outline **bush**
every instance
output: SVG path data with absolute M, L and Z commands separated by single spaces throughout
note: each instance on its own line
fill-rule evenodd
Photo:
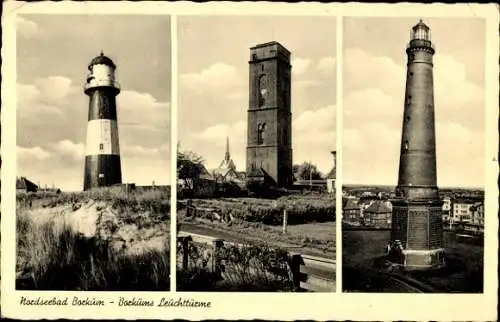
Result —
M 248 191 L 240 186 L 236 183 L 231 181 L 229 182 L 222 182 L 217 184 L 217 194 L 215 194 L 219 197 L 231 198 L 232 197 L 243 197 L 248 195 Z
M 220 249 L 219 257 L 222 261 L 223 265 L 223 270 L 222 277 L 227 284 L 233 286 L 237 286 L 237 289 L 243 291 L 269 291 L 273 290 L 286 291 L 291 291 L 293 288 L 293 282 L 288 267 L 288 253 L 281 249 L 272 248 L 264 243 L 242 246 L 226 244 Z
M 149 250 L 142 254 L 130 255 L 113 251 L 106 240 L 95 238 L 87 238 L 73 231 L 71 227 L 65 224 L 58 226 L 52 222 L 39 225 L 32 223 L 25 216 L 19 215 L 17 226 L 17 271 L 21 273 L 16 280 L 16 288 L 26 290 L 34 289 L 43 290 L 116 291 L 120 290 L 135 291 L 164 291 L 169 289 L 169 250 Z
M 206 217 L 210 216 L 211 211 L 217 213 L 220 217 L 249 222 L 256 222 L 268 225 L 278 225 L 282 224 L 284 210 L 287 211 L 289 225 L 302 224 L 314 222 L 336 221 L 335 199 L 327 195 L 316 195 L 314 196 L 291 196 L 281 197 L 275 200 L 270 200 L 250 198 L 207 200 L 192 200 L 195 206 L 202 209 L 210 209 L 210 211 L 197 211 L 197 216 Z
M 213 254 L 210 246 L 190 243 L 188 253 L 189 262 L 187 270 L 177 269 L 177 290 L 182 291 L 293 291 L 293 285 L 287 262 L 288 254 L 284 250 L 272 248 L 265 244 L 257 244 L 245 246 L 226 244 L 219 249 L 218 256 L 221 262 L 221 276 L 214 271 L 212 259 Z M 178 251 L 178 263 L 182 261 L 183 251 L 179 246 Z

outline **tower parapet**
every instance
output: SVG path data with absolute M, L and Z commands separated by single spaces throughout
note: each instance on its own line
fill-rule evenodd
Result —
M 101 54 L 93 59 L 88 66 L 89 74 L 88 74 L 85 86 L 84 91 L 87 95 L 93 90 L 97 88 L 106 88 L 112 91 L 117 95 L 120 93 L 120 85 L 115 79 L 115 74 L 116 66 L 111 59 L 107 57 L 101 51 Z

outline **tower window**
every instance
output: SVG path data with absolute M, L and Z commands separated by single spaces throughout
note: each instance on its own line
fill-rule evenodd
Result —
M 261 71 L 264 71 L 264 66 L 265 65 L 261 64 Z
M 101 143 L 99 147 L 100 151 L 103 151 L 104 149 L 104 147 L 102 143 Z
M 260 123 L 258 124 L 257 133 L 257 144 L 260 145 L 264 144 L 265 132 L 266 128 L 266 124 L 264 123 Z
M 409 75 L 412 76 L 413 76 L 413 72 L 409 72 Z M 409 56 L 412 58 L 413 58 L 413 56 Z
M 265 74 L 261 74 L 259 77 L 258 86 L 259 104 L 259 106 L 263 106 L 265 103 L 265 97 L 267 93 L 267 86 L 266 76 Z
M 404 144 L 404 151 L 407 151 L 409 148 L 409 142 L 406 140 Z

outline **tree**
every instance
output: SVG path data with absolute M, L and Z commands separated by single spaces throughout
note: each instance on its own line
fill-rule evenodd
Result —
M 321 174 L 317 169 L 316 165 L 314 165 L 308 162 L 303 162 L 302 164 L 298 165 L 297 170 L 298 178 L 301 180 L 319 180 L 323 179 Z M 294 165 L 294 169 L 295 171 L 295 167 Z
M 194 194 L 198 187 L 199 187 L 201 175 L 205 172 L 204 162 L 203 158 L 194 152 L 190 151 L 182 151 L 178 150 L 177 155 L 177 174 L 179 179 L 184 181 L 188 189 Z

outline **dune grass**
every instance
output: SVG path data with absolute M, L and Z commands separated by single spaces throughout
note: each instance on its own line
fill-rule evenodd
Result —
M 148 192 L 140 195 L 123 197 L 110 194 L 101 194 L 100 198 L 90 194 L 62 194 L 46 198 L 38 198 L 34 196 L 18 197 L 17 229 L 17 273 L 16 288 L 26 290 L 71 290 L 94 291 L 168 291 L 170 286 L 169 246 L 161 250 L 149 249 L 139 254 L 127 254 L 123 251 L 112 248 L 109 241 L 95 237 L 88 238 L 77 232 L 67 223 L 56 223 L 52 221 L 36 223 L 26 214 L 27 198 L 38 201 L 40 206 L 51 207 L 63 204 L 75 204 L 85 202 L 93 198 L 110 201 L 112 206 L 118 209 L 122 216 L 126 216 L 133 221 L 133 215 L 146 210 L 151 215 L 150 222 L 164 220 L 169 217 L 170 204 L 164 202 L 157 192 Z

